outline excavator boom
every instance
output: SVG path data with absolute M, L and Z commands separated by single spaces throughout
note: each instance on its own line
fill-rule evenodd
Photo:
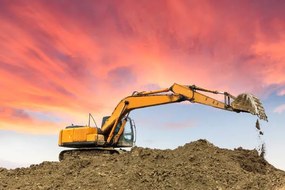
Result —
M 229 111 L 240 112 L 247 112 L 257 116 L 261 119 L 268 120 L 262 105 L 258 99 L 252 95 L 248 94 L 239 95 L 238 98 L 226 92 L 213 91 L 194 86 L 195 85 L 190 86 L 175 84 L 168 89 L 164 89 L 155 91 L 147 92 L 139 92 L 135 93 L 131 96 L 124 98 L 117 106 L 111 116 L 104 124 L 101 129 L 103 133 L 108 134 L 107 142 L 110 143 L 114 135 L 114 131 L 116 127 L 116 121 L 119 121 L 125 116 L 132 110 L 141 108 L 148 107 L 165 104 L 175 103 L 185 101 L 189 101 L 193 103 L 197 103 Z M 224 95 L 224 102 L 217 100 L 197 91 L 203 91 L 208 93 L 219 94 Z M 120 132 L 117 137 L 121 135 Z

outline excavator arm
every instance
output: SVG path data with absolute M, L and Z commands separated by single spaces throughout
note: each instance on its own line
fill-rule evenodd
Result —
M 214 107 L 220 109 L 237 112 L 247 112 L 257 116 L 261 119 L 268 120 L 262 105 L 258 99 L 252 95 L 248 94 L 243 94 L 237 97 L 225 92 L 214 91 L 194 86 L 195 85 L 190 86 L 175 84 L 168 88 L 155 91 L 145 92 L 134 92 L 132 95 L 121 100 L 111 115 L 106 122 L 102 125 L 101 130 L 103 134 L 107 136 L 107 143 L 116 144 L 123 132 L 126 121 L 123 121 L 117 133 L 115 134 L 115 130 L 119 122 L 125 118 L 132 110 L 147 107 L 180 102 L 184 101 L 188 101 Z M 200 92 L 214 93 L 212 94 L 219 94 L 224 96 L 224 102 L 217 100 L 206 95 Z

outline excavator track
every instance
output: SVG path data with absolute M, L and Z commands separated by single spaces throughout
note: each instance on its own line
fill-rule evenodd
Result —
M 60 152 L 59 157 L 59 161 L 61 161 L 69 159 L 83 159 L 85 158 L 103 155 L 118 154 L 120 154 L 126 151 L 121 149 L 107 148 L 85 148 L 83 149 L 78 149 L 64 150 Z

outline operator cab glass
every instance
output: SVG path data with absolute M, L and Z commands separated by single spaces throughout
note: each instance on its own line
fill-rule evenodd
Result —
M 130 147 L 134 146 L 135 142 L 135 136 L 136 134 L 134 121 L 129 117 L 126 117 L 127 121 L 124 127 L 124 131 L 120 138 L 119 139 L 117 145 L 117 147 Z M 122 126 L 122 121 L 119 121 L 115 129 L 114 134 L 117 134 Z M 110 116 L 105 116 L 102 121 L 102 127 L 106 121 Z
M 130 119 L 128 117 L 128 120 L 125 125 L 123 136 L 123 138 L 127 141 L 132 141 L 134 140 L 133 127 Z
M 135 126 L 133 120 L 130 120 L 132 119 L 128 117 L 127 120 L 126 125 L 125 123 L 124 131 L 119 140 L 117 146 L 126 147 L 130 147 L 134 146 L 135 142 Z

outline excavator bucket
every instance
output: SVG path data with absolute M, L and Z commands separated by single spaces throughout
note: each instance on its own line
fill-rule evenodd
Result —
M 235 110 L 240 111 L 248 112 L 254 115 L 256 115 L 261 119 L 267 121 L 268 121 L 265 111 L 265 110 L 261 102 L 258 98 L 251 94 L 244 93 L 239 95 L 238 95 L 231 104 L 231 105 Z

